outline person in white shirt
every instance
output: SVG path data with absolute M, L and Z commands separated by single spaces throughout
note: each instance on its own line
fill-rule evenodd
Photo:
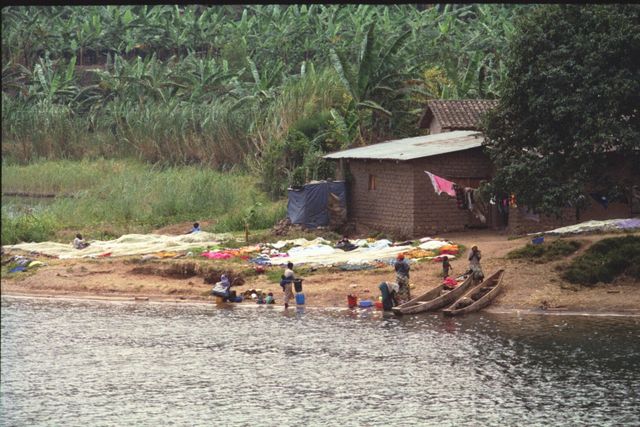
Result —
M 83 249 L 89 246 L 89 243 L 84 240 L 81 234 L 78 233 L 72 243 L 74 248 L 79 249 Z

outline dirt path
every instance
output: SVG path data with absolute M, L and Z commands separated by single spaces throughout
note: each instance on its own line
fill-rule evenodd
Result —
M 492 307 L 498 310 L 546 308 L 561 311 L 640 313 L 640 286 L 628 280 L 589 288 L 571 285 L 561 280 L 556 270 L 557 266 L 566 263 L 567 259 L 544 264 L 538 264 L 517 260 L 508 260 L 504 258 L 509 251 L 523 246 L 528 240 L 523 238 L 508 240 L 508 236 L 486 231 L 461 232 L 438 236 L 466 246 L 478 245 L 483 255 L 482 263 L 485 274 L 489 275 L 501 268 L 505 269 L 506 290 L 494 301 Z M 138 266 L 132 257 L 95 260 L 69 260 L 43 259 L 48 265 L 24 276 L 16 275 L 2 278 L 1 291 L 3 295 L 42 295 L 163 300 L 175 300 L 213 302 L 209 294 L 211 286 L 198 276 L 185 278 L 167 277 L 155 274 L 134 274 L 134 269 Z M 378 285 L 384 280 L 395 280 L 391 266 L 373 270 L 351 271 L 322 271 L 306 276 L 303 285 L 307 306 L 326 307 L 346 307 L 346 295 L 353 292 L 361 299 L 377 299 L 379 294 Z M 440 263 L 425 261 L 411 266 L 412 295 L 415 296 L 439 284 L 441 267 Z M 266 292 L 273 292 L 279 305 L 283 302 L 279 284 L 269 281 L 265 274 L 249 277 L 244 285 L 232 288 L 239 293 L 249 289 L 261 289 Z M 467 263 L 464 257 L 452 261 L 454 275 L 466 271 Z M 589 244 L 606 237 L 620 235 L 604 235 L 578 236 L 574 238 Z M 168 261 L 158 261 L 154 266 L 168 265 Z M 249 300 L 242 304 L 254 304 Z

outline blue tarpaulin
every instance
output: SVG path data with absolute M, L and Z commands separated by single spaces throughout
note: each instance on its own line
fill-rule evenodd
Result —
M 288 193 L 288 216 L 293 224 L 302 224 L 309 228 L 314 228 L 328 225 L 330 220 L 329 215 L 329 194 L 333 193 L 339 198 L 341 207 L 346 209 L 346 187 L 344 181 L 318 181 L 306 184 L 300 188 L 289 188 Z

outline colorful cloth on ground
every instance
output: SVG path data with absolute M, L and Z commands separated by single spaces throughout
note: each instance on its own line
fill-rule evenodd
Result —
M 415 259 L 433 257 L 436 255 L 433 251 L 429 251 L 419 248 L 415 248 L 404 253 L 405 257 L 411 259 Z
M 458 284 L 456 280 L 450 277 L 448 277 L 443 280 L 443 285 L 447 288 L 452 289 L 456 287 L 457 287 Z
M 450 245 L 441 246 L 439 249 L 439 253 L 442 254 L 450 254 L 455 255 L 458 253 L 459 249 L 458 245 L 454 245 L 448 244 Z
M 429 240 L 419 245 L 419 248 L 426 250 L 437 250 L 442 247 L 451 244 L 450 242 L 438 240 Z
M 439 195 L 443 193 L 456 198 L 456 193 L 454 189 L 454 183 L 443 178 L 433 174 L 427 171 L 424 172 L 429 176 L 429 178 L 434 188 L 434 191 Z

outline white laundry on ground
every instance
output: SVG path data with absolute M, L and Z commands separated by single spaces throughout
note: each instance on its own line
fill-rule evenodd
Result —
M 614 219 L 599 221 L 593 220 L 551 230 L 544 232 L 544 234 L 556 235 L 569 234 L 574 234 L 598 231 L 610 231 L 627 230 L 640 229 L 640 218 L 628 218 L 626 219 Z M 541 233 L 530 233 L 530 235 L 539 234 Z
M 76 249 L 70 244 L 54 242 L 26 243 L 4 246 L 6 250 L 15 249 L 57 257 L 61 259 L 82 258 L 92 258 L 107 254 L 114 256 L 146 255 L 162 251 L 180 252 L 199 247 L 204 247 L 218 245 L 221 240 L 230 238 L 231 234 L 214 234 L 206 232 L 173 236 L 152 234 L 126 234 L 115 240 L 103 241 L 90 241 L 90 246 L 80 250 Z

